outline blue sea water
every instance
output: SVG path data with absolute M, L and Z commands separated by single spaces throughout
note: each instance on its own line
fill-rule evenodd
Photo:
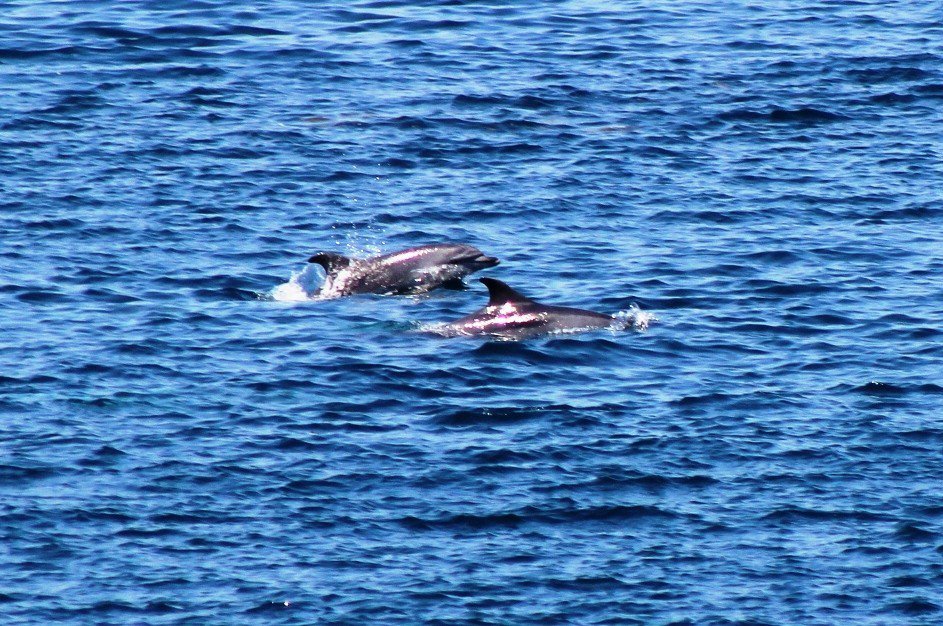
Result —
M 943 23 L 937 3 L 870 1 L 777 2 L 425 1 L 26 1 L 2 3 L 0 32 L 0 624 L 941 624 L 943 611 Z M 473 312 L 487 300 L 482 285 L 412 297 L 359 296 L 322 302 L 286 297 L 310 253 L 326 249 L 364 256 L 437 241 L 466 241 L 503 260 L 490 274 L 541 301 L 614 313 L 635 305 L 657 317 L 646 331 L 600 332 L 512 342 L 434 337 L 416 330 Z

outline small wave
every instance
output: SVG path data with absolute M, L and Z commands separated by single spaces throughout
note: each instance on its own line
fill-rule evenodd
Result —
M 53 289 L 29 289 L 15 295 L 16 299 L 22 302 L 33 304 L 39 304 L 59 302 L 67 302 L 73 299 L 69 295 Z
M 487 424 L 505 424 L 523 421 L 543 415 L 546 411 L 546 407 L 512 407 L 502 407 L 461 410 L 439 417 L 436 421 L 442 425 L 453 426 L 465 426 Z
M 277 601 L 269 600 L 244 611 L 247 613 L 266 613 L 279 612 L 295 608 L 295 603 L 288 600 L 281 600 Z
M 230 286 L 218 288 L 204 288 L 194 290 L 193 295 L 198 298 L 209 300 L 246 301 L 251 301 L 260 299 L 260 294 L 253 290 Z
M 841 522 L 845 521 L 862 522 L 880 522 L 887 521 L 888 517 L 885 513 L 869 511 L 860 509 L 816 509 L 789 505 L 776 509 L 767 514 L 763 515 L 761 519 L 781 523 L 788 523 L 808 521 L 824 521 Z
M 19 485 L 32 480 L 37 480 L 49 477 L 55 475 L 57 470 L 53 467 L 49 466 L 28 466 L 9 464 L 0 465 L 0 484 L 7 485 L 15 484 Z
M 943 387 L 934 383 L 910 384 L 898 384 L 881 381 L 873 380 L 866 383 L 849 389 L 849 392 L 871 396 L 901 396 L 909 394 L 914 394 L 935 395 L 943 393 Z
M 931 586 L 930 581 L 924 578 L 918 576 L 905 575 L 892 578 L 887 582 L 890 587 L 906 588 L 925 587 Z
M 41 57 L 71 56 L 87 52 L 108 52 L 107 50 L 91 48 L 84 46 L 77 46 L 72 45 L 50 48 L 29 49 L 23 48 L 0 48 L 0 59 L 20 60 L 21 59 L 31 59 Z
M 825 110 L 808 107 L 802 107 L 795 109 L 786 109 L 774 108 L 769 114 L 769 119 L 775 122 L 785 122 L 812 123 L 842 121 L 848 119 L 846 116 Z
M 899 525 L 893 535 L 899 539 L 911 542 L 936 542 L 938 535 L 934 532 L 923 528 L 912 522 L 906 522 Z
M 897 613 L 901 613 L 914 616 L 940 612 L 941 606 L 922 598 L 915 598 L 908 600 L 891 604 L 886 607 L 884 612 Z
M 460 94 L 453 97 L 452 104 L 456 106 L 487 106 L 505 104 L 509 97 L 502 95 L 487 95 L 465 94 Z
M 621 524 L 651 520 L 676 518 L 678 513 L 651 505 L 632 505 L 612 504 L 584 508 L 572 507 L 545 509 L 531 505 L 512 511 L 499 511 L 479 513 L 467 512 L 445 514 L 435 518 L 425 518 L 409 515 L 399 520 L 402 525 L 414 530 L 430 530 L 455 528 L 471 531 L 493 530 L 503 528 L 516 528 L 525 524 L 567 525 L 577 523 Z
M 846 116 L 826 110 L 809 107 L 801 107 L 796 109 L 774 108 L 769 111 L 764 111 L 749 109 L 737 109 L 719 113 L 715 118 L 725 122 L 763 122 L 786 123 L 814 125 L 812 124 L 835 122 L 847 120 Z

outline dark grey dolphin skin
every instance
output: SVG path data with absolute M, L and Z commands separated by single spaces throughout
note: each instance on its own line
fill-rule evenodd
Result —
M 409 294 L 422 293 L 438 287 L 463 287 L 462 278 L 476 271 L 498 265 L 500 260 L 485 255 L 475 247 L 464 244 L 443 243 L 415 247 L 384 255 L 363 259 L 353 259 L 334 252 L 320 252 L 310 257 L 308 262 L 321 265 L 325 270 L 326 278 L 317 295 L 326 299 L 360 293 L 389 294 Z
M 479 278 L 489 291 L 489 301 L 487 306 L 477 312 L 452 322 L 435 327 L 433 332 L 447 336 L 489 335 L 507 339 L 524 339 L 545 334 L 607 328 L 623 328 L 626 324 L 612 316 L 575 308 L 545 305 L 533 301 L 501 281 L 491 278 Z

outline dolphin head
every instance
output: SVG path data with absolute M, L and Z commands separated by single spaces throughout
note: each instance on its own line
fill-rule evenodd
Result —
M 430 261 L 437 263 L 453 265 L 466 268 L 469 273 L 497 266 L 500 262 L 497 258 L 485 255 L 482 251 L 475 247 L 465 244 L 438 244 L 433 247 L 438 252 L 430 257 Z

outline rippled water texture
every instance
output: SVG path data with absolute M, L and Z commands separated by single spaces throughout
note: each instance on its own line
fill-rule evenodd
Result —
M 943 25 L 935 3 L 875 2 L 319 2 L 191 0 L 112 2 L 6 2 L 0 15 L 0 622 L 6 624 L 797 624 L 940 624 L 943 619 L 943 281 Z M 414 297 L 361 296 L 320 302 L 282 296 L 318 249 L 365 256 L 438 241 L 464 241 L 503 261 L 487 272 L 542 302 L 614 313 L 637 306 L 659 318 L 645 331 L 599 332 L 514 342 L 428 336 L 416 329 L 470 314 L 487 301 L 482 285 Z

